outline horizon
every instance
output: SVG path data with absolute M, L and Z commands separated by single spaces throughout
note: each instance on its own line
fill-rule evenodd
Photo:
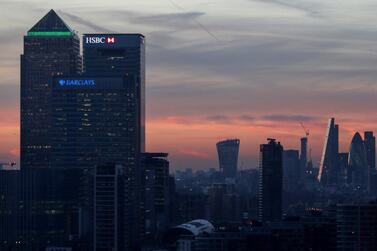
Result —
M 122 6 L 117 10 L 130 16 L 118 24 L 109 17 L 110 11 L 84 10 L 85 0 L 81 3 L 83 7 L 65 8 L 57 6 L 56 11 L 71 28 L 80 32 L 80 41 L 83 34 L 92 32 L 105 33 L 124 33 L 120 28 L 123 22 L 134 26 L 131 31 L 139 30 L 145 35 L 147 47 L 146 54 L 146 91 L 147 95 L 146 134 L 148 152 L 168 152 L 172 169 L 176 170 L 188 168 L 197 169 L 217 168 L 218 164 L 215 144 L 220 140 L 231 138 L 241 139 L 239 163 L 248 169 L 257 166 L 259 145 L 265 143 L 268 137 L 276 138 L 287 149 L 299 149 L 299 139 L 305 135 L 300 122 L 310 129 L 309 144 L 313 151 L 314 163 L 318 163 L 323 146 L 328 119 L 334 116 L 340 128 L 340 151 L 347 151 L 355 132 L 376 131 L 375 118 L 369 118 L 376 104 L 375 65 L 377 58 L 373 45 L 377 28 L 356 26 L 353 22 L 345 23 L 336 19 L 343 16 L 348 12 L 341 12 L 332 19 L 321 12 L 317 5 L 318 12 L 310 12 L 302 5 L 283 5 L 284 1 L 238 1 L 244 4 L 253 4 L 262 10 L 273 9 L 271 19 L 260 16 L 251 19 L 263 25 L 271 24 L 264 33 L 259 30 L 250 32 L 247 23 L 235 30 L 235 24 L 247 16 L 238 6 L 239 16 L 229 15 L 224 16 L 229 23 L 219 19 L 224 10 L 217 12 L 231 4 L 223 3 L 222 8 L 210 3 L 203 6 L 203 0 L 192 3 L 185 1 L 167 1 L 162 7 L 153 9 L 148 2 L 134 5 L 131 11 Z M 22 36 L 51 9 L 40 9 L 42 1 L 35 1 L 28 9 L 25 1 L 4 2 L 7 7 L 0 10 L 3 20 L 13 20 L 14 26 L 11 30 L 5 25 L 0 25 L 1 34 L 10 34 L 1 38 L 2 48 L 0 90 L 0 161 L 12 161 L 19 158 L 19 58 L 22 53 Z M 367 9 L 360 9 L 352 20 L 362 21 L 362 13 L 368 13 Z M 15 17 L 4 9 L 18 9 L 22 15 Z M 280 30 L 273 26 L 281 22 L 284 28 Z M 101 20 L 97 21 L 94 14 L 98 14 Z M 326 20 L 332 21 L 328 28 Z M 367 5 L 373 1 L 362 1 Z M 307 37 L 312 31 L 316 35 Z M 149 9 L 143 9 L 148 3 Z M 231 26 L 222 29 L 225 24 Z M 115 17 L 122 17 L 120 12 Z M 111 4 L 120 3 L 114 0 Z M 319 5 L 327 3 L 319 1 Z M 284 9 L 283 13 L 276 11 Z

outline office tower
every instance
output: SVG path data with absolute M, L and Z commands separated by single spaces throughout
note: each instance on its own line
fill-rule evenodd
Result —
M 376 202 L 372 202 L 374 203 L 356 205 L 348 204 L 338 205 L 336 210 L 337 232 L 337 250 L 375 250 L 377 245 L 377 206 Z
M 339 141 L 339 128 L 337 124 L 335 124 L 335 118 L 330 118 L 328 124 L 328 126 L 325 138 L 324 146 L 320 164 L 318 177 L 318 181 L 327 186 L 332 185 L 336 185 L 338 172 L 338 163 Z
M 368 175 L 368 191 L 371 193 L 375 193 L 377 184 L 376 176 L 377 178 L 376 161 L 376 141 L 372 131 L 367 131 L 365 132 L 364 133 L 364 142 L 368 167 L 369 174 Z
M 367 159 L 368 167 L 370 170 L 375 170 L 376 168 L 376 142 L 375 137 L 371 131 L 368 131 L 364 133 L 364 142 L 366 150 L 367 155 Z
M 223 173 L 224 178 L 235 178 L 236 174 L 237 174 L 238 158 L 239 149 L 240 141 L 239 139 L 231 139 L 229 140 L 221 141 L 216 144 L 218 154 L 220 171 Z
M 51 94 L 53 77 L 58 76 L 75 75 L 81 70 L 80 47 L 79 37 L 64 22 L 53 10 L 50 10 L 42 19 L 29 30 L 24 38 L 24 53 L 21 57 L 21 168 L 43 168 L 50 167 L 51 135 Z
M 367 154 L 365 146 L 360 134 L 357 132 L 354 136 L 351 143 L 350 147 L 349 156 L 349 160 L 348 164 L 352 175 L 352 184 L 354 189 L 358 189 L 365 190 L 368 188 L 368 181 L 369 169 L 367 159 Z
M 169 170 L 169 162 L 167 159 L 168 153 L 142 153 L 141 158 L 142 177 L 143 177 L 141 184 L 142 200 L 142 206 L 144 213 L 142 216 L 143 221 L 143 243 L 148 244 L 155 243 L 158 241 L 158 237 L 169 227 L 170 219 L 170 189 L 169 185 L 170 181 Z
M 122 77 L 101 77 L 81 76 L 79 77 L 69 77 L 55 78 L 52 89 L 52 123 L 51 136 L 53 144 L 53 158 L 52 163 L 55 168 L 75 167 L 91 171 L 99 163 L 117 163 L 128 164 L 127 168 L 135 168 L 137 160 L 140 138 L 136 134 L 140 127 L 138 109 L 140 100 L 136 98 L 137 88 L 134 79 L 126 76 Z
M 306 137 L 304 137 L 300 139 L 301 143 L 300 158 L 300 171 L 299 176 L 302 181 L 305 177 L 307 169 L 307 152 L 308 138 Z
M 136 148 L 140 149 L 140 152 L 144 152 L 145 148 L 145 39 L 143 35 L 139 34 L 84 34 L 83 41 L 83 46 L 84 74 L 88 76 L 128 76 L 135 80 L 135 93 L 129 98 L 135 98 L 138 102 L 135 108 L 136 108 L 137 114 L 132 116 L 137 116 L 139 126 L 135 132 L 137 136 L 138 142 Z
M 352 178 L 352 174 L 349 168 L 349 163 L 348 165 L 349 157 L 349 153 L 347 152 L 345 153 L 339 153 L 339 169 L 338 184 L 341 186 L 348 185 L 346 184 L 351 184 Z
M 138 246 L 140 242 L 141 225 L 140 194 L 140 181 L 139 154 L 145 150 L 145 40 L 143 35 L 139 34 L 84 34 L 83 39 L 83 57 L 84 63 L 83 67 L 85 76 L 104 77 L 123 77 L 125 80 L 124 86 L 128 91 L 123 97 L 126 103 L 120 116 L 123 120 L 122 124 L 113 124 L 114 128 L 124 126 L 122 147 L 128 148 L 123 153 L 124 160 L 121 162 L 125 167 L 127 181 L 125 185 L 124 199 L 126 204 L 125 214 L 123 218 L 124 225 L 129 227 L 124 229 L 124 247 L 126 250 L 134 246 Z
M 47 217 L 50 211 L 38 210 L 44 207 L 42 198 L 46 198 L 48 190 L 38 188 L 36 181 L 36 175 L 32 169 L 45 169 L 51 167 L 51 106 L 53 78 L 57 76 L 74 75 L 81 71 L 80 41 L 75 32 L 65 24 L 63 20 L 51 9 L 47 14 L 30 29 L 24 37 L 24 50 L 21 56 L 21 177 L 22 196 L 20 200 L 24 203 L 20 209 L 20 218 L 19 232 L 21 245 L 27 250 L 37 249 L 36 245 L 54 237 L 41 234 L 43 227 L 46 234 L 48 230 L 42 217 Z M 43 179 L 38 181 L 45 182 Z
M 299 151 L 297 150 L 284 150 L 283 155 L 283 187 L 285 191 L 295 191 L 298 187 L 300 174 L 301 170 L 300 166 Z
M 283 146 L 278 142 L 273 139 L 269 139 L 269 143 L 260 145 L 260 154 L 259 169 L 260 173 L 259 190 L 259 220 L 263 222 L 274 221 L 279 221 L 282 216 L 282 193 L 283 171 Z
M 122 198 L 124 179 L 124 167 L 119 164 L 108 163 L 108 164 L 99 165 L 95 166 L 94 183 L 94 251 L 108 250 L 117 251 L 123 250 L 122 245 L 122 221 L 119 219 L 122 217 L 123 203 Z

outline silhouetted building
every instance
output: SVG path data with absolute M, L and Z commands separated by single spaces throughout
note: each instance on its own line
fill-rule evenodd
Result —
M 294 191 L 298 188 L 301 169 L 300 165 L 299 152 L 298 150 L 284 150 L 283 155 L 283 186 L 284 190 L 289 191 Z
M 45 168 L 51 166 L 50 162 L 51 140 L 50 134 L 51 130 L 51 103 L 52 95 L 53 77 L 58 76 L 77 75 L 81 69 L 80 46 L 79 38 L 52 9 L 42 19 L 29 30 L 24 38 L 24 53 L 21 57 L 21 168 Z
M 336 220 L 336 215 L 326 214 L 320 211 L 315 210 L 308 215 L 306 215 L 302 218 L 302 222 L 304 226 L 304 250 L 322 251 L 323 250 L 336 250 L 336 233 L 337 229 Z
M 359 205 L 348 205 L 346 204 L 337 206 L 337 250 L 375 250 L 377 246 L 377 205 L 374 201 L 374 203 Z
M 319 182 L 327 186 L 336 185 L 338 173 L 338 163 L 339 141 L 339 128 L 337 124 L 335 124 L 335 119 L 331 118 L 329 121 L 325 139 L 323 151 L 320 164 L 318 178 Z
M 208 207 L 207 209 L 208 219 L 212 222 L 216 223 L 238 221 L 241 218 L 239 204 L 239 197 L 236 192 L 234 183 L 213 183 L 208 189 Z
M 21 170 L 31 169 L 42 169 L 51 167 L 51 150 L 52 146 L 51 137 L 51 119 L 52 105 L 51 107 L 53 78 L 57 76 L 76 75 L 81 71 L 80 40 L 76 33 L 66 25 L 62 19 L 51 9 L 47 14 L 30 29 L 24 37 L 24 50 L 21 56 Z M 49 190 L 38 189 L 42 186 L 49 184 L 50 180 L 39 180 L 40 184 L 36 184 L 35 179 L 40 176 L 33 171 L 24 171 L 22 175 L 22 200 L 23 204 L 20 219 L 19 233 L 22 237 L 21 242 L 25 249 L 29 251 L 48 240 L 60 240 L 58 235 L 62 232 L 51 232 L 62 228 L 57 221 L 45 221 L 50 214 L 53 219 L 61 214 L 60 208 L 56 213 L 52 214 L 49 208 L 45 209 L 46 205 L 42 204 L 46 197 L 55 195 L 53 193 L 47 194 Z M 56 201 L 60 204 L 60 199 L 50 197 L 46 200 Z M 55 184 L 66 185 L 57 182 Z
M 122 90 L 115 91 L 112 95 L 111 90 L 105 91 L 102 96 L 104 103 L 108 100 L 113 103 L 111 111 L 103 110 L 97 110 L 102 113 L 110 112 L 113 117 L 103 122 L 105 127 L 113 127 L 113 131 L 109 131 L 107 136 L 112 147 L 116 147 L 123 148 L 123 161 L 112 161 L 124 165 L 127 179 L 124 195 L 127 209 L 123 218 L 125 226 L 128 226 L 123 239 L 125 243 L 123 248 L 127 249 L 139 245 L 141 229 L 141 215 L 142 211 L 139 207 L 140 203 L 140 174 L 141 169 L 136 167 L 140 163 L 139 156 L 140 152 L 145 152 L 145 39 L 143 35 L 139 34 L 84 34 L 83 39 L 83 62 L 84 76 L 90 78 L 123 78 Z M 116 80 L 105 81 L 110 86 L 114 86 L 118 84 Z M 107 149 L 103 149 L 101 156 L 111 156 L 112 151 L 103 152 Z M 116 143 L 112 143 L 120 136 L 122 142 Z M 92 109 L 97 108 L 94 103 Z M 97 97 L 91 96 L 89 102 L 91 98 L 95 99 Z M 95 119 L 95 111 L 92 118 Z M 101 87 L 105 89 L 105 84 Z M 84 98 L 83 102 L 88 102 Z M 103 106 L 101 108 L 107 108 Z
M 360 134 L 357 132 L 354 136 L 351 143 L 350 147 L 349 160 L 349 168 L 352 173 L 352 186 L 356 189 L 366 190 L 368 187 L 368 179 L 369 171 L 365 146 Z
M 368 191 L 373 194 L 377 194 L 377 193 L 373 192 L 376 191 L 377 183 L 376 176 L 377 172 L 376 167 L 376 141 L 375 136 L 374 136 L 372 131 L 366 131 L 364 134 L 364 142 L 368 167 L 368 173 L 369 171 L 368 178 Z
M 80 185 L 82 177 L 82 170 L 77 168 L 26 168 L 21 170 L 20 185 L 20 189 L 22 192 L 19 196 L 20 203 L 19 214 L 21 218 L 21 232 L 18 233 L 20 245 L 23 250 L 31 251 L 32 250 L 43 250 L 48 247 L 54 246 L 63 247 L 73 247 L 76 245 L 81 245 L 79 220 L 80 216 L 80 196 Z M 29 221 L 33 221 L 32 229 L 27 228 Z M 33 196 L 30 201 L 29 195 L 23 191 L 29 191 Z M 25 203 L 30 203 L 29 207 L 24 207 Z M 29 239 L 31 235 L 32 239 Z
M 122 233 L 124 227 L 121 220 L 124 209 L 125 211 L 123 197 L 122 195 L 124 191 L 123 187 L 124 181 L 124 167 L 120 164 L 110 164 L 98 165 L 95 167 L 94 182 L 94 239 L 93 246 L 95 251 L 105 251 L 109 250 L 116 251 L 124 250 L 123 246 Z
M 371 131 L 366 131 L 364 134 L 364 142 L 366 150 L 367 159 L 368 167 L 371 170 L 375 170 L 376 168 L 376 141 L 375 137 Z
M 300 162 L 300 171 L 299 176 L 300 180 L 304 180 L 306 176 L 307 166 L 307 154 L 308 138 L 306 137 L 304 137 L 300 139 L 301 144 L 300 145 L 300 158 L 299 156 Z
M 163 232 L 169 227 L 170 221 L 170 192 L 169 160 L 167 160 L 168 154 L 166 153 L 142 153 L 141 157 L 142 179 L 141 187 L 142 189 L 142 206 L 144 213 L 142 216 L 143 222 L 143 227 L 142 225 L 144 243 L 152 244 L 157 243 Z
M 260 161 L 259 165 L 260 175 L 259 206 L 259 220 L 263 222 L 272 221 L 279 221 L 282 216 L 282 188 L 283 176 L 283 146 L 278 142 L 273 139 L 269 139 L 268 144 L 264 144 L 260 145 Z
M 229 140 L 221 141 L 216 144 L 217 148 L 220 169 L 222 172 L 225 178 L 235 178 L 235 177 L 237 173 L 238 161 L 238 156 L 239 150 L 240 140 L 236 139 L 233 139 Z
M 19 184 L 20 170 L 8 170 L 0 169 L 0 250 L 13 250 L 9 248 L 11 247 L 15 248 L 17 246 L 18 238 L 17 228 L 21 222 L 19 221 L 18 214 L 18 210 L 20 205 L 19 196 Z
M 339 162 L 339 167 L 338 184 L 341 186 L 348 185 L 346 184 L 351 184 L 352 180 L 352 174 L 350 170 L 348 162 L 349 162 L 349 153 L 347 152 L 345 153 L 339 153 L 339 158 L 338 156 Z

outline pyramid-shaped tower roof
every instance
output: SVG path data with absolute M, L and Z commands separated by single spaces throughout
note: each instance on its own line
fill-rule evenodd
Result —
M 52 9 L 41 19 L 28 31 L 28 35 L 73 35 L 74 33 L 72 29 L 61 19 L 53 9 Z

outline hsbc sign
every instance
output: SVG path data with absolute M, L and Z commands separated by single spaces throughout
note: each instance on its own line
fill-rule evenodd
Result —
M 105 37 L 107 36 L 102 36 L 104 37 L 86 37 L 85 42 L 87 44 L 112 44 L 116 43 L 116 41 L 115 37 L 111 36 Z

